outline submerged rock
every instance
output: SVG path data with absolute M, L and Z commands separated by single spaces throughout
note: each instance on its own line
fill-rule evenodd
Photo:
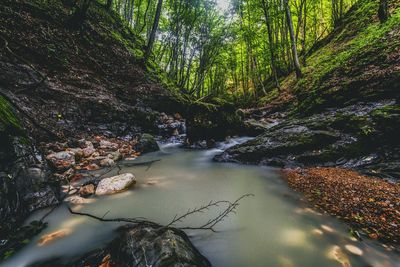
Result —
M 130 173 L 125 173 L 119 175 L 108 178 L 105 178 L 100 181 L 96 189 L 95 195 L 104 195 L 117 193 L 127 189 L 132 185 L 136 183 L 134 175 Z
M 144 133 L 146 134 L 143 134 L 139 137 L 138 142 L 134 147 L 135 150 L 139 152 L 144 153 L 158 151 L 159 149 L 159 147 L 155 139 L 152 135 L 148 134 Z
M 183 231 L 172 228 L 165 228 L 153 223 L 149 223 L 144 225 L 128 225 L 120 227 L 117 231 L 119 235 L 103 249 L 99 249 L 88 253 L 79 259 L 68 262 L 63 262 L 57 259 L 45 262 L 38 263 L 33 265 L 42 267 L 49 266 L 114 266 L 125 267 L 132 266 L 145 267 L 149 266 L 156 267 L 195 267 L 206 267 L 211 266 L 210 262 L 194 247 L 187 236 Z

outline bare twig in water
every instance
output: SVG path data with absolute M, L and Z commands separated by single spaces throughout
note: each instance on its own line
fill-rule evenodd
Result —
M 253 194 L 245 194 L 240 197 L 232 202 L 224 200 L 218 201 L 211 201 L 206 205 L 191 210 L 189 209 L 185 214 L 178 216 L 177 214 L 170 223 L 164 226 L 153 222 L 150 222 L 141 217 L 133 218 L 110 218 L 112 219 L 103 218 L 110 212 L 108 211 L 101 217 L 88 213 L 73 211 L 68 205 L 68 209 L 71 214 L 78 215 L 86 216 L 104 222 L 123 222 L 135 224 L 154 226 L 158 226 L 160 228 L 166 228 L 173 227 L 184 230 L 208 230 L 216 232 L 214 227 L 221 222 L 226 218 L 232 213 L 236 213 L 236 209 L 239 205 L 239 202 L 243 199 L 247 197 L 254 196 Z M 213 207 L 220 207 L 220 205 L 226 205 L 226 207 L 216 216 L 210 219 L 204 224 L 199 226 L 195 226 L 175 227 L 175 223 L 181 222 L 189 216 L 198 213 L 203 213 Z
M 174 219 L 165 227 L 170 227 L 174 226 L 178 222 L 180 222 L 187 217 L 193 214 L 198 213 L 202 213 L 208 210 L 213 207 L 218 207 L 222 204 L 226 206 L 218 215 L 210 219 L 202 225 L 193 227 L 189 226 L 181 227 L 176 227 L 183 230 L 210 230 L 216 232 L 214 227 L 220 222 L 221 222 L 226 218 L 232 213 L 236 213 L 236 209 L 239 205 L 239 203 L 242 199 L 247 197 L 254 196 L 253 194 L 245 194 L 240 197 L 232 202 L 224 200 L 220 201 L 210 201 L 208 204 L 192 210 L 189 210 L 184 214 L 180 216 L 175 215 Z
M 96 219 L 100 221 L 107 222 L 125 222 L 135 224 L 139 224 L 154 225 L 158 225 L 158 224 L 151 222 L 147 221 L 146 219 L 141 217 L 133 218 L 109 218 L 111 219 L 104 218 L 108 213 L 109 211 L 101 217 L 88 213 L 73 211 L 70 206 L 67 205 L 68 209 L 71 214 L 78 215 L 86 216 L 91 218 Z

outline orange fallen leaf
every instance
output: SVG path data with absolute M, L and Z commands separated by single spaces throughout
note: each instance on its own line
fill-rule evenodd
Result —
M 48 244 L 49 243 L 66 236 L 70 234 L 72 231 L 69 229 L 63 229 L 43 236 L 39 239 L 38 244 L 39 246 L 43 246 Z

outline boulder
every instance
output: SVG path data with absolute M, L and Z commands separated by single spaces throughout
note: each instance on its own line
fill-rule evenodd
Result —
M 24 198 L 24 201 L 27 206 L 29 212 L 30 212 L 43 208 L 58 204 L 59 203 L 57 198 L 54 192 L 50 187 L 51 186 L 44 186 L 44 187 L 39 190 L 40 191 L 28 193 Z
M 105 195 L 117 193 L 123 191 L 127 189 L 131 186 L 136 183 L 134 175 L 130 173 L 125 173 L 119 175 L 107 178 L 102 179 L 99 183 L 96 189 L 95 194 L 98 195 Z
M 158 151 L 159 149 L 159 147 L 155 139 L 152 135 L 148 134 L 143 134 L 138 138 L 138 142 L 134 147 L 134 149 L 139 152 L 144 153 Z
M 339 166 L 347 168 L 355 168 L 366 174 L 397 179 L 400 168 L 400 142 L 398 136 L 400 129 L 400 107 L 393 101 L 383 101 L 371 103 L 360 103 L 342 108 L 334 109 L 304 117 L 289 117 L 280 121 L 255 138 L 242 144 L 231 147 L 221 154 L 216 156 L 214 160 L 270 165 L 285 167 Z
M 144 267 L 148 266 L 157 267 L 206 267 L 211 266 L 210 262 L 194 247 L 187 236 L 183 231 L 172 228 L 165 228 L 151 222 L 138 225 L 126 225 L 117 229 L 117 237 L 108 244 L 105 248 L 92 251 L 78 259 L 65 263 L 56 259 L 45 262 L 36 263 L 32 266 L 39 266 L 43 267 L 50 266 L 115 266 L 124 267 L 133 266 Z
M 75 163 L 75 156 L 74 152 L 70 151 L 64 151 L 60 152 L 54 153 L 47 155 L 46 159 L 49 161 L 52 166 L 58 170 L 64 170 L 68 169 L 74 165 Z

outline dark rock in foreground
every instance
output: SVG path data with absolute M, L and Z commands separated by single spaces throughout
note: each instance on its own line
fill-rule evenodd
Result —
M 115 266 L 122 267 L 135 266 L 144 267 L 148 266 L 159 267 L 163 266 L 167 267 L 212 266 L 209 262 L 192 244 L 187 236 L 183 231 L 173 228 L 161 228 L 156 224 L 150 224 L 148 225 L 137 225 L 139 226 L 127 225 L 123 226 L 118 229 L 118 235 L 106 248 L 93 251 L 88 253 L 80 259 L 69 262 L 64 262 L 56 260 L 34 264 L 33 266 L 77 266 Z
M 376 103 L 364 103 L 333 110 L 303 118 L 290 118 L 269 129 L 263 134 L 245 143 L 232 147 L 214 158 L 218 161 L 228 161 L 257 164 L 265 164 L 283 167 L 303 166 L 339 166 L 359 169 L 366 173 L 384 177 L 400 177 L 400 140 L 397 136 L 400 131 L 400 108 L 395 100 Z

